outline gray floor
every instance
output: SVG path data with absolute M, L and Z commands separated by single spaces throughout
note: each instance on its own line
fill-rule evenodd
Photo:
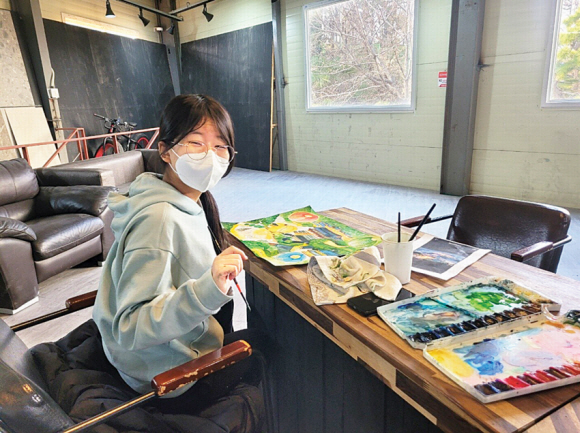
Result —
M 396 221 L 399 210 L 403 219 L 425 214 L 432 204 L 437 203 L 432 216 L 452 214 L 459 198 L 440 194 L 436 192 L 412 188 L 370 183 L 301 173 L 276 171 L 269 173 L 236 168 L 214 188 L 214 192 L 221 214 L 222 221 L 235 222 L 258 218 L 310 205 L 317 211 L 341 207 L 347 207 L 389 221 Z M 569 232 L 574 240 L 565 246 L 557 273 L 580 281 L 580 209 L 568 209 L 572 215 L 572 224 Z M 447 236 L 448 220 L 424 226 L 423 231 L 441 237 Z

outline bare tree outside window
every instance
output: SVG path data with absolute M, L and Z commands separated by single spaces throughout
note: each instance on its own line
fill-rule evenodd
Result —
M 555 104 L 580 106 L 580 0 L 559 0 L 557 5 L 552 48 L 547 88 L 545 94 L 545 105 Z
M 415 23 L 415 0 L 347 0 L 345 1 L 321 2 L 305 6 L 307 70 L 308 94 L 308 109 L 370 109 L 403 111 L 413 109 L 413 91 Z

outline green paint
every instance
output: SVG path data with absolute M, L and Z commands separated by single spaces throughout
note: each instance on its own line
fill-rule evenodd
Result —
M 483 312 L 491 311 L 494 306 L 501 305 L 512 306 L 514 299 L 508 298 L 502 293 L 484 292 L 472 292 L 466 296 L 471 306 L 477 310 Z

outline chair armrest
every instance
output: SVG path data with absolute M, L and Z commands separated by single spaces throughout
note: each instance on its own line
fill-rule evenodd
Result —
M 83 213 L 98 216 L 104 211 L 107 205 L 107 197 L 109 192 L 117 190 L 115 187 L 92 186 L 83 185 L 79 186 L 51 187 L 40 187 L 40 191 L 34 200 L 38 215 L 46 216 L 58 214 L 75 213 Z
M 239 340 L 210 353 L 169 370 L 154 377 L 151 383 L 153 391 L 139 396 L 127 402 L 99 414 L 63 431 L 63 433 L 78 433 L 103 422 L 110 418 L 121 414 L 153 398 L 162 396 L 182 386 L 195 381 L 212 373 L 233 364 L 238 361 L 251 355 L 251 348 L 249 344 L 243 340 Z
M 401 221 L 401 226 L 411 228 L 419 226 L 424 217 L 424 215 L 420 215 L 422 216 L 419 216 L 407 219 Z M 453 215 L 444 215 L 446 216 L 442 216 L 433 218 L 429 217 L 425 222 L 425 224 L 433 223 L 436 222 L 452 218 Z
M 10 218 L 4 217 L 0 217 L 0 238 L 14 238 L 31 242 L 36 241 L 37 237 L 35 233 L 28 225 L 21 221 Z
M 96 298 L 97 290 L 90 292 L 67 299 L 65 303 L 66 308 L 67 312 L 73 312 L 77 311 L 93 306 Z
M 529 260 L 537 256 L 545 253 L 557 248 L 561 247 L 572 240 L 571 236 L 568 235 L 567 237 L 555 243 L 546 241 L 539 242 L 530 246 L 522 248 L 511 253 L 511 259 L 519 262 L 524 262 Z
M 115 186 L 114 174 L 112 170 L 104 168 L 59 168 L 58 166 L 50 168 L 39 168 L 35 170 L 39 181 L 40 186 L 63 186 L 88 185 Z
M 239 340 L 189 362 L 183 364 L 156 376 L 151 380 L 151 385 L 157 396 L 162 396 L 183 386 L 198 380 L 215 372 L 233 364 L 251 355 L 252 351 L 251 347 L 245 340 Z
M 31 327 L 68 314 L 74 312 L 93 306 L 96 296 L 97 291 L 93 291 L 67 299 L 65 303 L 65 308 L 12 326 L 11 329 L 15 332 Z

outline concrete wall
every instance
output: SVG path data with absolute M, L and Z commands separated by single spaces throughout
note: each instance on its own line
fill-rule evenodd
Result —
M 569 110 L 541 108 L 541 96 L 545 69 L 548 53 L 546 49 L 551 39 L 550 28 L 555 0 L 487 0 L 483 37 L 482 62 L 488 65 L 481 72 L 477 112 L 471 187 L 472 192 L 557 204 L 580 209 L 580 109 Z
M 445 96 L 445 89 L 437 86 L 438 71 L 446 71 L 451 6 L 451 1 L 421 1 L 419 8 L 417 83 L 417 107 L 415 113 L 363 113 L 349 114 L 307 113 L 305 109 L 305 55 L 303 6 L 310 2 L 306 0 L 286 0 L 282 5 L 286 21 L 283 27 L 285 73 L 288 83 L 286 90 L 289 169 L 294 171 L 323 174 L 359 180 L 409 186 L 434 190 L 439 189 Z
M 272 17 L 271 8 L 271 0 L 216 0 L 207 5 L 208 12 L 212 13 L 215 16 L 209 24 L 202 13 L 203 7 L 197 7 L 181 14 L 184 18 L 184 21 L 179 23 L 180 37 L 182 43 L 186 43 L 192 41 L 206 38 L 265 23 L 271 21 Z M 183 0 L 177 0 L 177 9 L 185 7 L 187 2 Z M 190 0 L 189 3 L 194 3 Z

